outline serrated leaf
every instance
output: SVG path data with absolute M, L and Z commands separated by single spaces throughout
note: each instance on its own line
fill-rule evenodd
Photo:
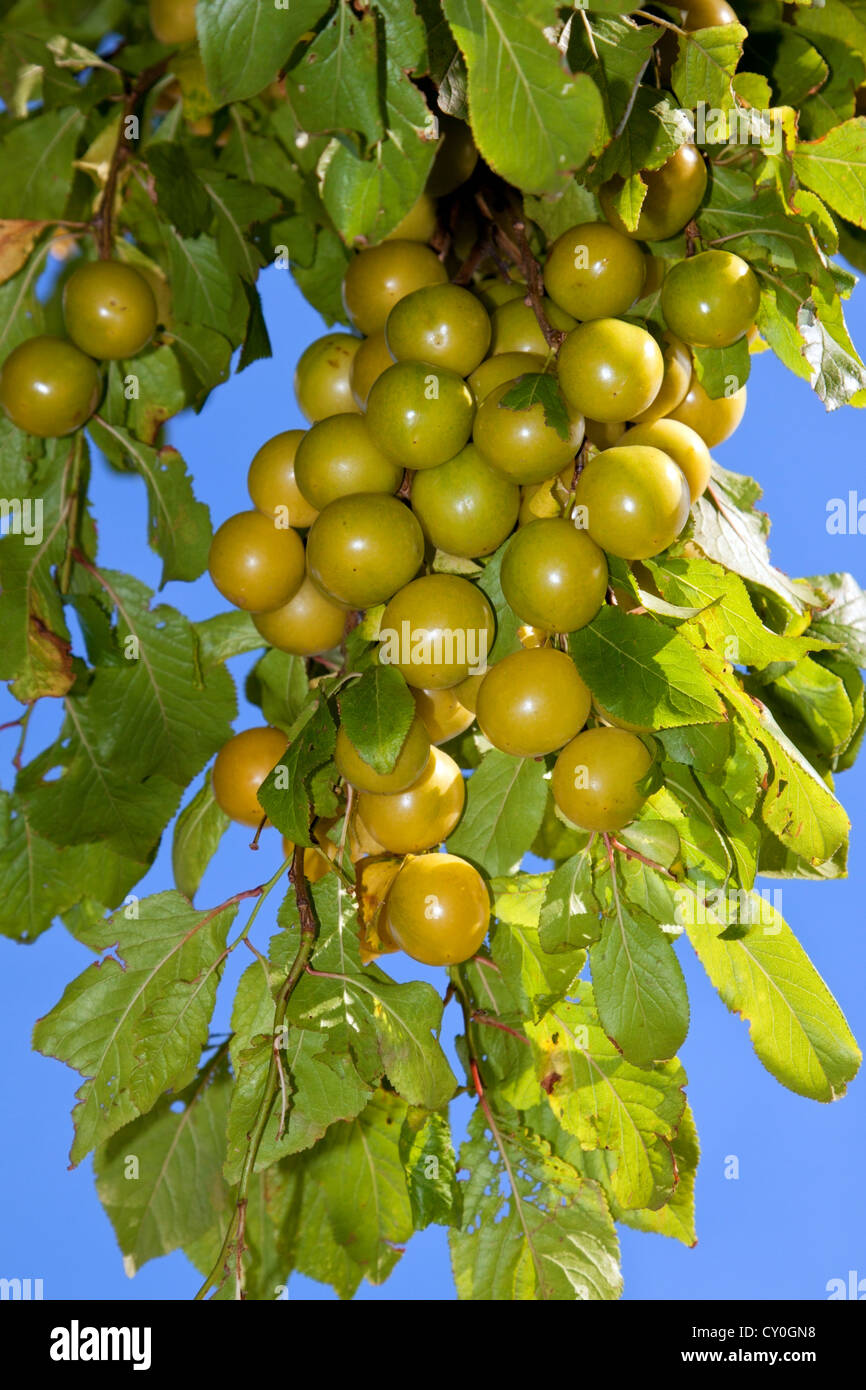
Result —
M 661 728 L 719 720 L 724 711 L 692 647 L 681 637 L 651 617 L 629 615 L 618 607 L 604 606 L 591 624 L 569 635 L 569 649 L 580 674 L 598 701 L 610 714 L 648 728 Z
M 722 348 L 698 348 L 693 350 L 693 358 L 698 379 L 709 397 L 716 399 L 731 394 L 746 384 L 750 375 L 751 359 L 747 337 L 744 335 L 732 345 Z
M 705 969 L 728 1008 L 748 1021 L 754 1051 L 768 1071 L 788 1089 L 812 1099 L 831 1102 L 843 1093 L 859 1067 L 861 1055 L 842 1012 L 783 918 L 766 899 L 751 893 L 748 898 L 753 924 L 737 936 L 721 935 L 724 926 L 712 910 L 687 898 L 690 891 L 683 885 L 683 924 Z
M 461 1192 L 456 1175 L 456 1161 L 447 1114 L 436 1111 L 430 1112 L 409 1108 L 404 1119 L 399 1141 L 399 1151 L 411 1203 L 413 1223 L 416 1230 L 426 1229 L 430 1224 L 445 1225 L 459 1225 L 461 1218 Z
M 567 410 L 556 379 L 551 373 L 525 374 L 506 392 L 499 402 L 499 407 L 515 410 L 529 410 L 537 404 L 541 404 L 546 425 L 553 429 L 566 442 L 570 436 L 570 424 Z
M 467 64 L 469 101 L 474 137 L 487 163 L 504 179 L 533 194 L 556 191 L 567 176 L 582 166 L 595 145 L 603 118 L 602 99 L 590 76 L 569 71 L 556 45 L 545 33 L 552 21 L 549 6 L 542 0 L 529 0 L 517 9 L 506 0 L 443 0 L 443 10 Z M 519 142 L 511 137 L 516 129 L 522 133 Z
M 227 1113 L 232 1084 L 223 1053 L 217 1053 L 179 1097 L 163 1096 L 150 1113 L 134 1120 L 96 1151 L 95 1164 L 97 1192 L 115 1231 L 128 1273 L 133 1274 L 148 1261 L 199 1239 L 214 1222 L 227 1222 L 231 1195 L 221 1175 Z
M 7 218 L 59 219 L 64 215 L 75 172 L 72 164 L 85 123 L 84 113 L 72 107 L 64 107 L 58 110 L 28 117 L 25 121 L 6 129 L 0 147 L 0 206 Z
M 374 14 L 356 12 L 349 5 L 339 4 L 327 25 L 320 29 L 304 49 L 299 61 L 286 77 L 287 98 L 299 129 L 312 135 L 337 131 L 357 133 L 370 145 L 382 136 L 381 112 L 378 97 L 377 68 L 377 28 Z
M 842 573 L 814 576 L 808 581 L 828 599 L 829 603 L 813 618 L 812 629 L 827 641 L 840 643 L 843 652 L 859 668 L 866 668 L 866 596 L 852 574 Z
M 579 1139 L 584 1149 L 604 1148 L 612 1154 L 611 1188 L 622 1208 L 658 1207 L 672 1194 L 676 1181 L 670 1145 L 684 1109 L 686 1075 L 678 1060 L 639 1068 L 627 1061 L 607 1037 L 596 1016 L 590 986 L 581 985 L 579 1002 L 563 1001 L 527 1030 L 535 1048 L 537 1073 L 550 1107 L 562 1126 Z
M 313 774 L 331 759 L 336 741 L 336 726 L 325 701 L 321 701 L 313 707 L 307 723 L 299 730 L 278 765 L 278 782 L 272 772 L 259 789 L 258 799 L 272 823 L 295 844 L 312 845 L 310 830 L 312 800 L 309 784 Z
M 469 1138 L 459 1152 L 460 1169 L 470 1173 L 465 1185 L 463 1228 L 450 1233 L 452 1264 L 459 1300 L 492 1301 L 590 1301 L 616 1299 L 621 1291 L 616 1233 L 602 1191 L 595 1183 L 583 1181 L 571 1167 L 552 1157 L 544 1141 L 528 1132 L 493 1134 L 486 1115 L 477 1107 L 469 1126 Z
M 866 118 L 859 116 L 834 127 L 814 142 L 798 142 L 792 156 L 794 171 L 801 182 L 817 194 L 834 210 L 849 221 L 862 228 L 866 227 Z
M 746 29 L 738 22 L 684 32 L 678 36 L 678 55 L 672 69 L 671 80 L 674 92 L 685 109 L 695 109 L 702 100 L 709 107 L 726 112 L 733 104 L 732 78 L 742 55 L 743 44 L 748 35 Z
M 202 574 L 206 566 L 212 534 L 208 507 L 194 498 L 191 480 L 181 455 L 174 448 L 166 447 L 157 450 L 137 440 L 129 432 L 103 421 L 90 423 L 90 432 L 97 447 L 102 447 L 104 436 L 130 460 L 146 484 L 149 505 L 148 540 L 163 560 L 162 584 L 172 579 L 193 580 Z
M 540 826 L 547 798 L 547 785 L 544 779 L 544 764 L 531 759 L 517 759 L 494 748 L 485 755 L 467 783 L 467 804 L 460 823 L 447 842 L 448 851 L 460 855 L 491 875 L 512 873 L 529 850 Z
M 175 824 L 172 847 L 172 867 L 176 886 L 190 901 L 194 898 L 204 873 L 229 823 L 229 818 L 214 799 L 210 773 L 204 784 L 184 809 Z
M 675 1057 L 688 1032 L 689 1012 L 687 991 L 681 968 L 669 939 L 656 922 L 632 904 L 615 901 L 603 927 L 600 940 L 590 948 L 590 960 L 596 1004 L 602 1026 L 628 1060 L 640 1066 Z
M 403 677 L 393 667 L 376 666 L 364 673 L 360 680 L 344 687 L 339 696 L 341 722 L 346 734 L 361 757 L 375 772 L 383 774 L 392 771 L 416 712 L 413 698 Z
M 493 881 L 495 926 L 491 936 L 491 951 L 493 959 L 518 1004 L 522 1017 L 536 1020 L 565 995 L 585 964 L 585 951 L 579 945 L 550 952 L 541 938 L 540 917 L 549 886 L 548 876 L 537 877 L 521 873 L 513 877 Z
M 238 101 L 258 95 L 276 76 L 305 32 L 314 28 L 329 7 L 328 0 L 292 0 L 290 8 L 250 5 L 247 0 L 209 0 L 197 12 L 197 35 L 208 86 L 220 103 Z
M 117 946 L 118 956 L 109 955 L 89 967 L 68 985 L 58 1004 L 35 1025 L 34 1048 L 60 1059 L 86 1076 L 73 1111 L 75 1134 L 70 1156 L 73 1165 L 126 1124 L 151 1108 L 168 1085 L 179 1091 L 191 1083 L 207 1038 L 209 1022 L 225 951 L 226 933 L 237 912 L 236 904 L 215 913 L 196 912 L 178 893 L 160 893 L 137 905 L 138 916 L 128 916 L 126 908 L 90 929 L 85 943 L 99 952 Z

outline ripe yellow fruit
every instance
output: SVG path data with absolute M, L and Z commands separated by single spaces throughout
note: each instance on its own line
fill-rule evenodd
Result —
M 257 509 L 267 517 L 295 528 L 308 528 L 319 514 L 300 491 L 295 478 L 295 456 L 306 431 L 295 429 L 278 433 L 261 446 L 250 464 L 247 483 L 250 496 Z
M 486 884 L 474 866 L 453 854 L 437 853 L 410 858 L 396 876 L 386 899 L 385 912 L 386 935 L 414 959 L 431 966 L 453 965 L 469 959 L 476 954 L 484 940 L 490 920 L 490 899 Z
M 320 655 L 337 646 L 343 639 L 347 615 L 345 608 L 338 606 L 322 594 L 309 577 L 305 576 L 298 590 L 285 605 L 269 612 L 254 614 L 253 619 L 254 625 L 268 644 L 287 653 L 302 656 Z
M 652 423 L 636 426 L 627 431 L 620 442 L 623 446 L 646 445 L 659 449 L 665 453 L 682 469 L 688 483 L 692 503 L 703 493 L 710 479 L 712 467 L 712 460 L 707 446 L 697 432 L 681 422 L 671 419 L 661 419 Z
M 243 731 L 229 739 L 218 752 L 213 766 L 212 781 L 214 796 L 221 809 L 233 820 L 249 826 L 258 826 L 266 815 L 257 798 L 258 790 L 287 748 L 288 740 L 282 731 L 268 726 L 264 726 Z
M 419 853 L 440 844 L 455 828 L 461 816 L 465 800 L 465 783 L 458 764 L 438 747 L 433 747 L 426 768 L 415 782 L 403 792 L 386 795 L 362 792 L 357 803 L 358 816 L 363 825 L 386 850 L 396 854 Z
M 391 793 L 404 791 L 418 779 L 427 764 L 430 754 L 430 741 L 420 714 L 416 712 L 392 770 L 386 773 L 377 772 L 361 755 L 342 726 L 338 729 L 334 759 L 341 777 L 357 790 L 375 793 Z

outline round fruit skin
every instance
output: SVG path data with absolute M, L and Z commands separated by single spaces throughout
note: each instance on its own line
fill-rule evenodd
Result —
M 673 460 L 659 449 L 644 445 L 619 445 L 596 456 L 584 468 L 575 490 L 575 504 L 586 509 L 586 527 L 592 539 L 608 553 L 628 560 L 647 559 L 666 549 L 681 532 L 688 517 L 690 505 L 689 485 L 683 472 Z
M 715 27 L 738 22 L 737 13 L 723 0 L 689 0 L 688 4 L 680 6 L 683 17 L 683 28 L 692 31 L 700 28 Z
M 436 201 L 428 192 L 423 192 L 404 217 L 393 230 L 384 237 L 382 241 L 405 240 L 423 243 L 429 242 L 436 228 Z
M 621 421 L 603 422 L 587 417 L 585 421 L 585 438 L 598 449 L 607 449 L 617 443 L 624 433 L 626 428 L 626 423 Z
M 395 594 L 385 609 L 380 626 L 380 662 L 395 665 L 411 687 L 425 689 L 445 689 L 464 681 L 477 667 L 483 670 L 495 630 L 495 619 L 489 603 L 482 591 L 468 580 L 448 574 L 432 574 L 415 579 Z
M 267 726 L 244 730 L 227 741 L 219 751 L 213 764 L 212 781 L 214 796 L 221 809 L 233 820 L 249 826 L 258 826 L 266 814 L 257 799 L 257 792 L 271 770 L 276 766 L 287 747 L 288 741 L 283 731 Z
M 520 504 L 520 488 L 499 471 L 489 467 L 474 444 L 469 443 L 453 458 L 435 468 L 414 475 L 411 491 L 411 504 L 428 540 L 436 547 L 453 555 L 467 558 L 484 556 L 493 552 L 510 533 L 516 522 Z
M 424 552 L 424 540 L 420 525 L 408 507 L 393 497 L 381 494 L 353 494 L 331 503 L 322 511 L 310 530 L 307 545 L 307 564 L 310 577 L 327 596 L 351 609 L 362 609 L 385 601 L 413 578 L 421 564 Z
M 256 453 L 250 465 L 247 483 L 250 496 L 257 509 L 268 517 L 287 522 L 292 528 L 308 528 L 319 513 L 300 492 L 295 477 L 295 456 L 306 431 L 297 429 L 280 432 L 265 443 Z
M 357 812 L 362 824 L 387 851 L 398 854 L 417 853 L 432 848 L 450 835 L 460 818 L 465 800 L 465 784 L 458 764 L 440 749 L 433 746 L 427 765 L 419 778 L 406 791 L 386 795 L 363 792 L 358 797 Z
M 192 42 L 196 36 L 195 11 L 196 0 L 149 0 L 149 18 L 151 30 L 158 41 L 165 44 L 180 45 Z
M 625 235 L 639 241 L 662 241 L 674 236 L 686 226 L 701 204 L 707 186 L 707 168 L 701 152 L 692 144 L 684 144 L 657 170 L 642 170 L 641 177 L 647 187 L 637 226 L 632 232 L 628 229 L 613 206 L 613 197 L 622 185 L 622 177 L 618 174 L 601 187 L 599 197 L 605 216 L 612 226 Z
M 405 295 L 425 286 L 445 283 L 448 278 L 447 271 L 430 248 L 417 242 L 408 240 L 392 240 L 359 252 L 348 266 L 343 283 L 343 303 L 353 325 L 364 335 L 370 335 L 383 328 L 391 309 Z
M 604 600 L 608 582 L 608 567 L 604 553 L 586 531 L 578 530 L 569 520 L 552 518 L 530 522 L 511 539 L 504 555 L 501 568 L 501 584 L 506 601 L 522 621 L 544 632 L 572 632 L 591 622 Z
M 359 407 L 352 393 L 351 376 L 353 361 L 362 339 L 346 333 L 334 332 L 325 335 L 311 343 L 303 352 L 297 363 L 294 379 L 294 390 L 299 407 L 308 421 L 314 422 L 343 413 L 356 413 Z
M 482 672 L 470 675 L 452 688 L 455 696 L 467 709 L 475 713 L 477 701 L 477 694 L 486 673 Z
M 150 340 L 157 323 L 156 299 L 148 282 L 131 266 L 108 260 L 94 262 L 79 267 L 66 282 L 63 293 L 63 310 L 65 326 L 70 338 L 83 352 L 96 359 L 113 360 L 135 356 Z
M 444 114 L 439 116 L 440 129 L 443 137 L 436 154 L 426 185 L 426 192 L 435 199 L 453 191 L 470 177 L 477 163 L 478 155 L 470 128 L 464 121 Z
M 658 393 L 648 408 L 632 417 L 634 424 L 650 423 L 661 418 L 676 408 L 685 397 L 692 376 L 692 360 L 690 350 L 668 330 L 663 335 L 664 376 Z
M 63 339 L 49 336 L 40 336 L 23 341 L 8 355 L 0 368 L 0 406 L 11 422 L 19 428 L 37 437 L 57 437 L 67 434 L 83 425 L 96 408 L 102 388 L 97 365 L 72 344 Z
M 300 537 L 291 528 L 278 526 L 259 511 L 246 511 L 231 516 L 218 528 L 211 545 L 208 563 L 211 578 L 221 594 L 238 608 L 254 613 L 269 612 L 282 607 L 297 593 L 304 577 L 304 548 Z
M 664 361 L 661 350 L 653 337 L 644 329 L 619 319 L 603 318 L 579 325 L 567 335 L 560 350 L 557 369 L 561 387 L 567 401 L 579 412 L 603 423 L 611 423 L 629 420 L 652 404 L 661 386 L 664 374 Z
M 319 421 L 306 432 L 298 447 L 294 465 L 297 487 L 309 505 L 319 511 L 338 498 L 358 493 L 395 493 L 401 485 L 404 470 L 378 448 L 365 416 L 336 414 Z
M 683 471 L 689 487 L 691 503 L 695 501 L 704 491 L 710 479 L 712 463 L 708 448 L 697 432 L 681 422 L 670 419 L 661 419 L 651 424 L 639 425 L 628 430 L 621 441 L 623 446 L 646 445 L 659 449 L 670 457 Z
M 546 291 L 560 308 L 581 321 L 616 316 L 624 312 L 641 295 L 646 275 L 645 256 L 633 240 L 605 223 L 586 223 L 571 228 L 559 236 L 550 248 L 544 268 L 544 279 Z
M 417 689 L 413 692 L 417 710 L 423 721 L 431 744 L 438 745 L 445 743 L 465 731 L 474 721 L 474 713 L 461 703 L 454 688 L 431 690 Z
M 539 354 L 546 358 L 549 348 L 533 308 L 525 303 L 522 298 L 512 298 L 499 305 L 494 311 L 491 318 L 492 332 L 490 351 L 491 355 L 514 352 Z M 574 318 L 560 309 L 548 298 L 544 298 L 543 304 L 548 320 L 554 328 L 565 330 L 575 326 Z
M 537 647 L 508 655 L 491 667 L 480 686 L 477 698 L 477 718 L 481 730 L 492 744 L 506 753 L 521 757 L 537 757 L 560 748 L 577 734 L 585 723 L 591 706 L 591 695 L 569 656 L 553 648 Z
M 527 373 L 538 374 L 544 372 L 546 365 L 546 358 L 538 353 L 506 352 L 488 358 L 469 374 L 467 380 L 479 405 L 493 389 L 506 382 L 512 382 Z
M 462 377 L 449 369 L 417 361 L 401 361 L 388 368 L 373 385 L 367 401 L 367 420 L 372 434 L 380 448 L 399 465 L 415 470 L 434 467 L 457 455 L 469 438 L 475 413 L 474 397 Z
M 431 966 L 448 966 L 468 960 L 477 953 L 486 935 L 490 917 L 490 900 L 486 884 L 474 866 L 459 857 L 445 853 L 422 855 L 407 862 L 397 875 L 386 898 L 386 923 L 388 932 L 396 944 L 415 960 Z
M 388 348 L 383 328 L 361 341 L 360 345 L 353 359 L 351 371 L 351 385 L 354 399 L 362 410 L 366 407 L 370 390 L 377 379 L 387 368 L 393 365 L 394 360 Z
M 254 625 L 268 644 L 282 651 L 299 656 L 319 655 L 337 646 L 343 638 L 347 612 L 324 596 L 306 574 L 300 587 L 287 604 L 270 612 L 253 615 Z
M 560 471 L 574 458 L 582 443 L 584 434 L 584 418 L 575 411 L 570 412 L 569 438 L 564 440 L 556 429 L 547 422 L 543 405 L 538 401 L 528 409 L 514 409 L 501 403 L 517 383 L 512 380 L 494 388 L 485 398 L 476 414 L 473 435 L 474 443 L 488 465 L 520 485 L 542 482 Z
M 406 296 L 392 309 L 385 326 L 386 342 L 395 361 L 411 360 L 420 361 L 447 368 L 465 377 L 482 361 L 489 347 L 491 335 L 490 317 L 482 303 L 469 291 L 456 285 L 427 286 Z
M 338 729 L 334 759 L 341 777 L 358 791 L 387 794 L 404 791 L 416 781 L 423 771 L 429 759 L 431 745 L 422 717 L 416 712 L 394 766 L 389 773 L 379 773 L 364 760 L 342 726 Z
M 523 299 L 528 291 L 524 282 L 506 281 L 496 278 L 487 278 L 479 281 L 474 285 L 474 291 L 491 314 L 500 305 L 514 299 Z
M 567 818 L 584 829 L 607 832 L 619 830 L 631 822 L 639 812 L 647 797 L 636 786 L 650 768 L 652 758 L 645 745 L 636 735 L 621 729 L 601 727 L 583 731 L 563 749 L 556 762 L 552 777 L 553 800 Z M 581 787 L 574 785 L 579 773 L 587 784 Z
M 674 265 L 666 277 L 661 294 L 661 308 L 670 330 L 683 341 L 695 347 L 719 348 L 732 344 L 746 332 L 754 321 L 760 302 L 760 291 L 756 275 L 742 258 L 724 250 L 707 250 Z
M 728 439 L 738 427 L 745 413 L 748 389 L 744 386 L 731 396 L 725 396 L 715 399 L 708 396 L 697 377 L 693 375 L 687 394 L 679 405 L 670 412 L 670 418 L 688 425 L 697 432 L 709 448 L 714 448 Z

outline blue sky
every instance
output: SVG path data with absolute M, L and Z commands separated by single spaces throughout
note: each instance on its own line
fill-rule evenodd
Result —
M 825 1299 L 829 1279 L 866 1278 L 866 1222 L 861 1185 L 866 1119 L 863 1082 L 856 1080 L 843 1100 L 825 1107 L 789 1094 L 765 1072 L 751 1052 L 747 1027 L 723 1007 L 686 942 L 678 946 L 691 997 L 692 1027 L 682 1055 L 703 1150 L 697 1185 L 698 1247 L 689 1251 L 661 1237 L 622 1231 L 626 1299 Z M 43 1278 L 45 1298 L 183 1299 L 192 1296 L 198 1277 L 179 1252 L 147 1266 L 131 1281 L 126 1278 L 110 1224 L 96 1197 L 89 1162 L 67 1172 L 75 1073 L 28 1050 L 32 1026 L 92 956 L 57 926 L 28 948 L 0 942 L 0 1038 L 5 1141 L 0 1152 L 0 1276 Z M 829 416 L 809 390 L 766 352 L 754 360 L 746 418 L 733 439 L 715 451 L 721 464 L 759 479 L 773 524 L 773 561 L 795 575 L 848 569 L 863 580 L 866 536 L 828 534 L 827 504 L 853 490 L 865 498 L 866 412 L 838 411 Z M 201 415 L 172 421 L 168 437 L 186 458 L 199 497 L 210 505 L 214 525 L 249 504 L 245 484 L 248 463 L 259 445 L 277 431 L 304 425 L 292 394 L 293 363 L 323 327 L 286 272 L 271 268 L 260 282 L 275 358 L 254 365 L 214 393 Z M 849 879 L 843 883 L 784 883 L 782 911 L 839 1000 L 861 1042 L 866 1038 L 866 940 L 862 931 L 866 852 L 866 774 L 859 767 L 841 777 L 837 789 L 854 823 Z M 100 564 L 130 570 L 156 588 L 160 564 L 146 544 L 144 484 L 95 460 L 92 493 L 100 527 Z M 363 1284 L 358 1298 L 444 1301 L 453 1297 L 445 1232 L 435 1229 L 415 1237 L 391 1279 L 379 1290 Z M 280 847 L 273 831 L 253 864 L 244 829 L 232 827 L 206 876 L 197 901 L 211 904 L 263 878 L 263 858 L 277 866 Z M 163 597 L 197 619 L 225 606 L 206 577 L 192 585 L 168 584 Z M 139 892 L 145 894 L 171 886 L 170 834 Z M 236 976 L 245 962 L 231 961 L 222 988 L 214 1027 L 226 1027 Z M 855 291 L 848 317 L 854 340 L 866 349 L 866 294 Z M 303 1277 L 291 1276 L 289 1299 L 326 1299 L 335 1296 Z M 54 711 L 39 706 L 29 732 L 33 751 L 54 727 Z M 0 734 L 0 781 L 8 787 L 17 730 Z M 417 977 L 424 969 L 392 956 L 388 969 L 400 978 Z M 0 723 L 17 715 L 20 707 L 0 692 Z M 242 702 L 236 728 L 259 722 L 256 711 Z M 240 686 L 254 658 L 239 658 L 230 666 Z M 263 910 L 257 935 L 265 940 L 270 920 Z M 467 1111 L 454 1107 L 456 1129 Z M 448 1041 L 458 1025 L 453 1009 Z

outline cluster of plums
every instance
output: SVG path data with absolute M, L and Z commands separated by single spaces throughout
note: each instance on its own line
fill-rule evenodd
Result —
M 752 329 L 759 299 L 755 275 L 740 257 L 712 249 L 675 264 L 660 282 L 661 305 L 668 329 L 661 344 L 628 310 L 653 288 L 664 267 L 639 245 L 640 237 L 668 237 L 692 217 L 705 191 L 706 171 L 701 155 L 688 145 L 648 179 L 647 201 L 636 232 L 626 233 L 602 190 L 610 221 L 572 227 L 551 244 L 544 265 L 545 317 L 563 336 L 558 355 L 551 350 L 523 283 L 480 276 L 468 287 L 449 282 L 444 262 L 426 243 L 433 230 L 436 204 L 425 194 L 393 237 L 356 254 L 345 275 L 342 298 L 355 333 L 330 332 L 306 349 L 297 366 L 294 390 L 310 428 L 282 432 L 263 445 L 248 469 L 252 508 L 227 519 L 214 536 L 209 570 L 222 595 L 248 612 L 269 645 L 308 658 L 339 648 L 351 612 L 377 609 L 380 662 L 396 665 L 414 694 L 416 712 L 393 770 L 383 775 L 368 764 L 340 726 L 334 760 L 345 785 L 354 789 L 347 845 L 354 862 L 370 855 L 401 857 L 377 931 L 385 950 L 399 946 L 426 964 L 449 964 L 476 953 L 490 918 L 486 886 L 474 866 L 437 850 L 461 819 L 466 785 L 459 766 L 441 746 L 476 723 L 490 744 L 518 758 L 557 755 L 552 773 L 553 799 L 568 821 L 590 830 L 612 833 L 641 811 L 653 757 L 643 730 L 621 724 L 599 707 L 563 647 L 562 636 L 591 622 L 608 594 L 608 555 L 641 562 L 674 542 L 710 476 L 710 447 L 730 435 L 743 413 L 745 393 L 711 401 L 693 375 L 690 347 L 728 345 Z M 253 826 L 263 818 L 255 791 L 286 749 L 283 733 L 262 727 L 235 736 L 217 756 L 214 794 L 228 814 Z M 495 629 L 494 611 L 481 587 L 449 561 L 481 561 L 507 541 L 501 565 L 501 591 L 520 623 L 521 649 L 486 667 Z M 308 877 L 326 873 L 334 846 L 325 838 L 305 857 Z M 539 387 L 552 374 L 563 404 L 558 416 Z M 598 451 L 577 458 L 586 437 Z
M 0 405 L 11 422 L 27 433 L 41 437 L 61 437 L 81 427 L 95 411 L 104 387 L 97 362 L 132 358 L 147 345 L 157 324 L 157 304 L 149 283 L 133 266 L 114 260 L 100 260 L 80 265 L 70 276 L 63 289 L 63 317 L 68 339 L 43 334 L 25 340 L 10 352 L 0 368 Z

